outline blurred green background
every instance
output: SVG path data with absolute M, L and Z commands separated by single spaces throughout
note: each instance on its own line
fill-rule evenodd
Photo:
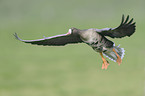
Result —
M 145 33 L 145 0 L 0 0 L 0 49 L 1 47 L 0 56 L 0 96 L 145 96 L 144 69 L 145 71 L 145 37 L 144 39 Z M 28 40 L 33 39 L 38 39 L 43 38 L 43 35 L 47 36 L 51 36 L 68 32 L 68 28 L 74 27 L 82 29 L 112 27 L 112 28 L 116 27 L 120 24 L 122 15 L 123 13 L 125 16 L 129 15 L 133 18 L 136 23 L 136 33 L 129 38 L 118 39 L 114 39 L 115 45 L 121 44 L 121 47 L 125 48 L 126 52 L 121 66 L 117 66 L 119 65 L 110 60 L 110 65 L 107 70 L 101 70 L 102 61 L 100 55 L 92 50 L 93 49 L 84 44 L 68 45 L 64 47 L 46 47 L 27 44 L 18 41 L 14 38 L 13 33 L 17 32 L 20 38 Z

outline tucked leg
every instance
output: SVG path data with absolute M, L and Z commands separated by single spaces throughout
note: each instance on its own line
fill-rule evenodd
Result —
M 102 58 L 103 62 L 102 67 L 102 69 L 107 69 L 107 68 L 109 64 L 105 58 L 104 59 L 103 55 L 101 51 L 100 54 Z
M 121 58 L 120 57 L 117 52 L 116 52 L 114 48 L 113 47 L 113 52 L 116 54 L 117 58 L 116 62 L 120 65 L 122 62 Z

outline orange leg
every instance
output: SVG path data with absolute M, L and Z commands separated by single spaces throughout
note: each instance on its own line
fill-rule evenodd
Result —
M 102 58 L 103 62 L 102 67 L 102 69 L 107 69 L 107 68 L 109 64 L 105 58 L 104 59 L 103 55 L 101 51 L 100 54 Z
M 117 57 L 117 58 L 116 62 L 120 65 L 122 62 L 121 58 L 120 57 L 117 52 L 116 52 L 114 48 L 113 47 L 113 52 L 115 52 L 115 53 Z

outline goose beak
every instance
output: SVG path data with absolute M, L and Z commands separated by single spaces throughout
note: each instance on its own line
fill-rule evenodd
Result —
M 71 35 L 72 31 L 70 28 L 67 34 L 66 32 L 66 35 Z

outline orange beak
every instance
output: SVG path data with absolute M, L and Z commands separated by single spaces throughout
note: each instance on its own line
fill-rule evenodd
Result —
M 72 33 L 69 32 L 67 33 L 66 34 L 66 35 L 70 35 Z

